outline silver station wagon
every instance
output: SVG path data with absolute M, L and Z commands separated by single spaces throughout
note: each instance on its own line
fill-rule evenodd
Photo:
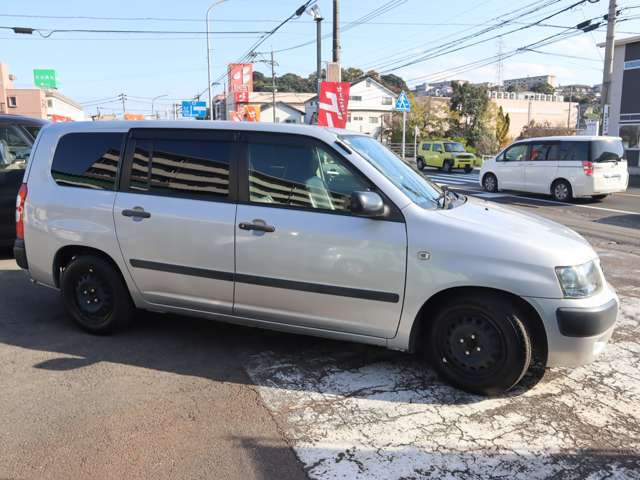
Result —
M 422 352 L 444 379 L 464 390 L 496 396 L 516 385 L 527 371 L 535 353 L 546 366 L 576 366 L 590 361 L 603 350 L 613 330 L 618 310 L 618 297 L 604 278 L 597 254 L 579 234 L 551 221 L 441 189 L 421 176 L 374 139 L 353 132 L 297 125 L 212 122 L 100 122 L 49 125 L 41 131 L 28 163 L 16 206 L 17 234 L 14 251 L 18 263 L 38 283 L 59 289 L 67 313 L 84 329 L 98 334 L 116 331 L 132 321 L 137 309 L 183 314 L 291 332 L 383 346 L 397 350 Z

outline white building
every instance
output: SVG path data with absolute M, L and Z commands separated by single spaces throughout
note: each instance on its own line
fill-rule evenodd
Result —
M 383 127 L 391 125 L 391 115 L 393 111 L 396 98 L 396 94 L 372 78 L 367 78 L 351 85 L 348 109 L 348 119 L 346 129 L 367 134 L 376 137 L 381 135 Z M 313 96 L 305 104 L 305 123 L 312 123 L 317 106 L 317 96 Z
M 557 86 L 556 75 L 542 75 L 540 76 L 525 77 L 512 79 L 507 79 L 503 81 L 503 85 L 505 89 L 512 87 L 518 89 L 526 90 L 530 90 L 536 86 L 546 84 L 548 84 L 555 88 Z
M 276 114 L 275 119 L 275 123 L 297 123 L 299 124 L 304 123 L 305 115 L 304 106 L 296 107 L 281 101 L 277 101 L 275 110 Z M 260 122 L 273 122 L 273 103 L 264 103 L 261 107 Z
M 81 121 L 86 120 L 86 115 L 82 108 L 78 103 L 54 90 L 46 89 L 48 90 L 44 90 L 45 96 L 47 114 L 48 120 L 59 121 Z

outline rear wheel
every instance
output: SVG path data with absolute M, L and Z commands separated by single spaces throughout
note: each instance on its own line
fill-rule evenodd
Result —
M 471 173 L 473 171 L 473 167 L 471 166 L 467 166 L 464 168 L 464 172 L 467 173 Z
M 416 161 L 417 165 L 417 167 L 420 171 L 424 170 L 425 166 L 424 160 L 422 157 L 418 157 Z
M 451 172 L 453 167 L 453 162 L 450 160 L 446 160 L 443 165 L 443 170 L 446 172 Z
M 597 200 L 601 200 L 605 199 L 608 195 L 609 194 L 600 194 L 596 195 L 591 195 L 592 199 Z
M 551 190 L 551 194 L 553 198 L 557 201 L 562 202 L 569 202 L 572 198 L 572 189 L 570 184 L 565 180 L 558 180 L 553 183 Z
M 498 190 L 498 183 L 497 179 L 494 174 L 490 173 L 488 173 L 483 177 L 483 181 L 482 184 L 485 191 L 490 192 L 497 192 Z
M 494 294 L 472 294 L 453 300 L 441 307 L 427 329 L 426 346 L 432 365 L 445 380 L 457 387 L 468 392 L 485 395 L 499 395 L 509 390 L 521 380 L 530 366 L 532 355 L 532 347 L 530 337 L 523 323 L 523 315 L 508 298 Z
M 84 329 L 92 333 L 101 334 L 110 333 L 126 326 L 132 319 L 134 308 L 127 288 L 118 271 L 108 262 L 98 256 L 84 253 L 73 258 L 63 271 L 61 282 L 61 291 L 63 302 L 68 314 Z

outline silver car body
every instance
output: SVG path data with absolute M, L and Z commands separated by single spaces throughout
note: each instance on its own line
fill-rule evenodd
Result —
M 212 122 L 80 122 L 45 127 L 24 175 L 29 191 L 25 208 L 25 240 L 30 276 L 38 283 L 57 288 L 54 265 L 57 253 L 67 246 L 91 247 L 109 256 L 122 273 L 136 306 L 146 310 L 187 314 L 242 324 L 383 346 L 399 350 L 412 350 L 414 327 L 424 304 L 437 295 L 454 288 L 481 287 L 507 292 L 523 299 L 537 312 L 544 327 L 548 351 L 547 364 L 572 366 L 591 361 L 604 347 L 614 327 L 591 337 L 571 337 L 560 334 L 556 313 L 558 307 L 591 308 L 618 301 L 614 290 L 606 282 L 597 294 L 583 299 L 565 299 L 554 270 L 558 266 L 583 264 L 598 257 L 582 236 L 557 223 L 472 198 L 454 209 L 425 209 L 415 204 L 385 176 L 355 151 L 342 150 L 342 157 L 373 182 L 402 213 L 404 221 L 382 221 L 366 218 L 252 204 L 209 202 L 59 186 L 51 175 L 51 162 L 60 137 L 71 132 L 126 132 L 138 128 L 184 129 L 275 132 L 311 137 L 327 145 L 334 145 L 344 131 L 305 126 Z M 262 234 L 237 228 L 242 221 L 263 221 L 278 227 L 274 233 Z M 152 218 L 141 220 L 121 216 L 121 211 L 138 207 L 154 213 Z

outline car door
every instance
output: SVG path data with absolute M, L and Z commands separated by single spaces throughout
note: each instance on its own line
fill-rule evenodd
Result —
M 432 149 L 430 153 L 429 158 L 427 162 L 427 165 L 436 167 L 441 168 L 443 165 L 443 161 L 444 149 L 442 143 L 432 143 Z
M 184 130 L 141 129 L 130 132 L 123 177 L 114 205 L 114 216 L 118 240 L 127 266 L 142 296 L 150 303 L 217 313 L 232 313 L 233 302 L 235 196 L 237 191 L 234 176 L 237 145 L 233 140 L 233 133 L 210 130 Z
M 558 166 L 558 159 L 554 152 L 558 152 L 556 146 L 559 142 L 531 142 L 528 157 L 524 163 L 525 167 L 525 190 L 529 192 L 549 194 L 551 183 L 556 177 Z
M 527 159 L 528 145 L 524 143 L 513 145 L 503 152 L 500 156 L 496 158 L 496 162 L 495 169 L 498 180 L 498 184 L 501 189 L 507 189 L 520 190 L 524 189 L 525 167 L 525 160 Z
M 235 315 L 309 328 L 388 338 L 395 336 L 403 301 L 407 243 L 405 226 L 400 212 L 387 201 L 393 214 L 387 219 L 364 218 L 351 214 L 349 209 L 351 192 L 376 188 L 332 148 L 314 139 L 295 135 L 253 133 L 245 136 L 246 158 L 241 177 L 236 232 L 236 284 L 234 310 Z M 326 164 L 340 174 L 328 176 Z

